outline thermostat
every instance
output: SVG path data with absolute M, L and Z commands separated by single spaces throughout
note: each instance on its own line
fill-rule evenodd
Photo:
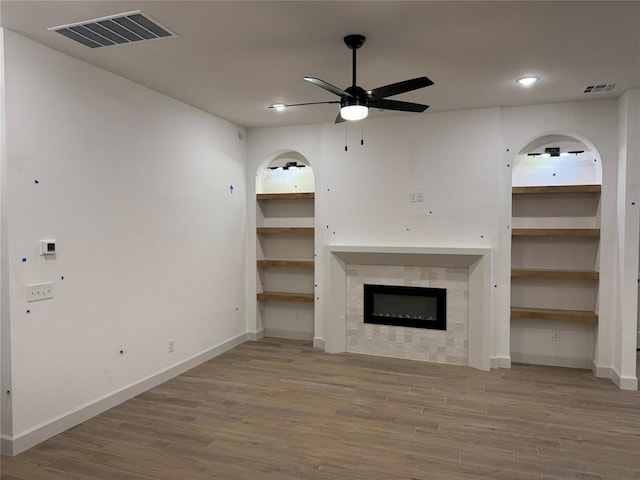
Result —
M 47 239 L 43 240 L 40 240 L 40 254 L 43 255 L 53 255 L 57 253 L 56 243 L 56 239 Z

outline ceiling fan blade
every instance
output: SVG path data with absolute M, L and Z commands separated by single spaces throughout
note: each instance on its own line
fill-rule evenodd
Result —
M 430 106 L 415 103 L 391 100 L 384 100 L 375 100 L 370 102 L 369 105 L 372 108 L 376 108 L 380 109 L 420 113 L 425 111 Z
M 322 80 L 314 77 L 302 77 L 307 81 L 328 91 L 340 97 L 344 96 L 353 97 L 341 89 Z
M 273 109 L 300 106 L 312 105 L 327 104 L 338 104 L 341 102 L 336 100 L 336 101 L 311 102 L 302 103 L 288 104 L 277 104 L 269 105 L 268 108 Z
M 338 113 L 334 123 L 337 124 L 345 122 L 344 118 L 341 115 L 339 111 Z
M 368 92 L 371 99 L 382 99 L 388 97 L 393 96 L 433 85 L 435 83 L 425 76 L 416 78 L 380 87 L 372 90 Z

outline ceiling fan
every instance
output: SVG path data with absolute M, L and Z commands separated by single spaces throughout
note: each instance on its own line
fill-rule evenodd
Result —
M 363 35 L 352 34 L 344 37 L 344 41 L 347 47 L 352 50 L 352 85 L 343 90 L 318 78 L 312 77 L 304 77 L 305 80 L 338 96 L 340 100 L 320 102 L 314 102 L 291 104 L 274 104 L 268 108 L 282 109 L 287 107 L 320 104 L 340 104 L 340 111 L 336 118 L 335 123 L 360 120 L 367 117 L 369 108 L 375 108 L 383 110 L 389 110 L 422 113 L 430 106 L 421 104 L 386 99 L 389 97 L 426 87 L 435 83 L 425 76 L 387 85 L 367 91 L 356 84 L 356 51 L 364 44 L 366 39 Z

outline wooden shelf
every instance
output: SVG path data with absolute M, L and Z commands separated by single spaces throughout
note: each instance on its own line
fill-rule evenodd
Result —
M 598 316 L 594 312 L 575 310 L 565 310 L 545 309 L 533 308 L 511 307 L 511 319 L 526 319 L 553 320 L 598 324 Z
M 314 232 L 314 227 L 257 227 L 257 233 L 260 234 L 311 234 Z
M 511 188 L 514 195 L 523 194 L 541 194 L 586 193 L 601 193 L 601 185 L 595 185 L 569 185 L 547 186 L 537 186 L 515 187 Z
M 314 294 L 296 293 L 274 292 L 263 292 L 257 294 L 258 300 L 265 301 L 279 301 L 290 302 L 313 303 L 314 301 Z
M 291 193 L 265 193 L 257 194 L 257 200 L 286 200 L 309 199 L 314 199 L 314 192 L 295 192 Z
M 282 267 L 303 268 L 307 268 L 314 269 L 314 260 L 303 260 L 281 259 L 262 259 L 257 261 L 257 267 Z
M 551 236 L 582 237 L 600 237 L 600 228 L 512 228 L 512 236 L 536 236 L 547 237 Z
M 586 270 L 568 270 L 546 269 L 535 269 L 513 268 L 511 274 L 511 278 L 549 278 L 572 279 L 597 280 L 599 279 L 599 272 Z

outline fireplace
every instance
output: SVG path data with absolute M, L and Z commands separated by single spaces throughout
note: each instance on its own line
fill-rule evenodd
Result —
M 441 330 L 447 330 L 446 311 L 446 289 L 442 288 L 411 287 L 405 286 L 364 284 L 364 323 L 419 328 Z

